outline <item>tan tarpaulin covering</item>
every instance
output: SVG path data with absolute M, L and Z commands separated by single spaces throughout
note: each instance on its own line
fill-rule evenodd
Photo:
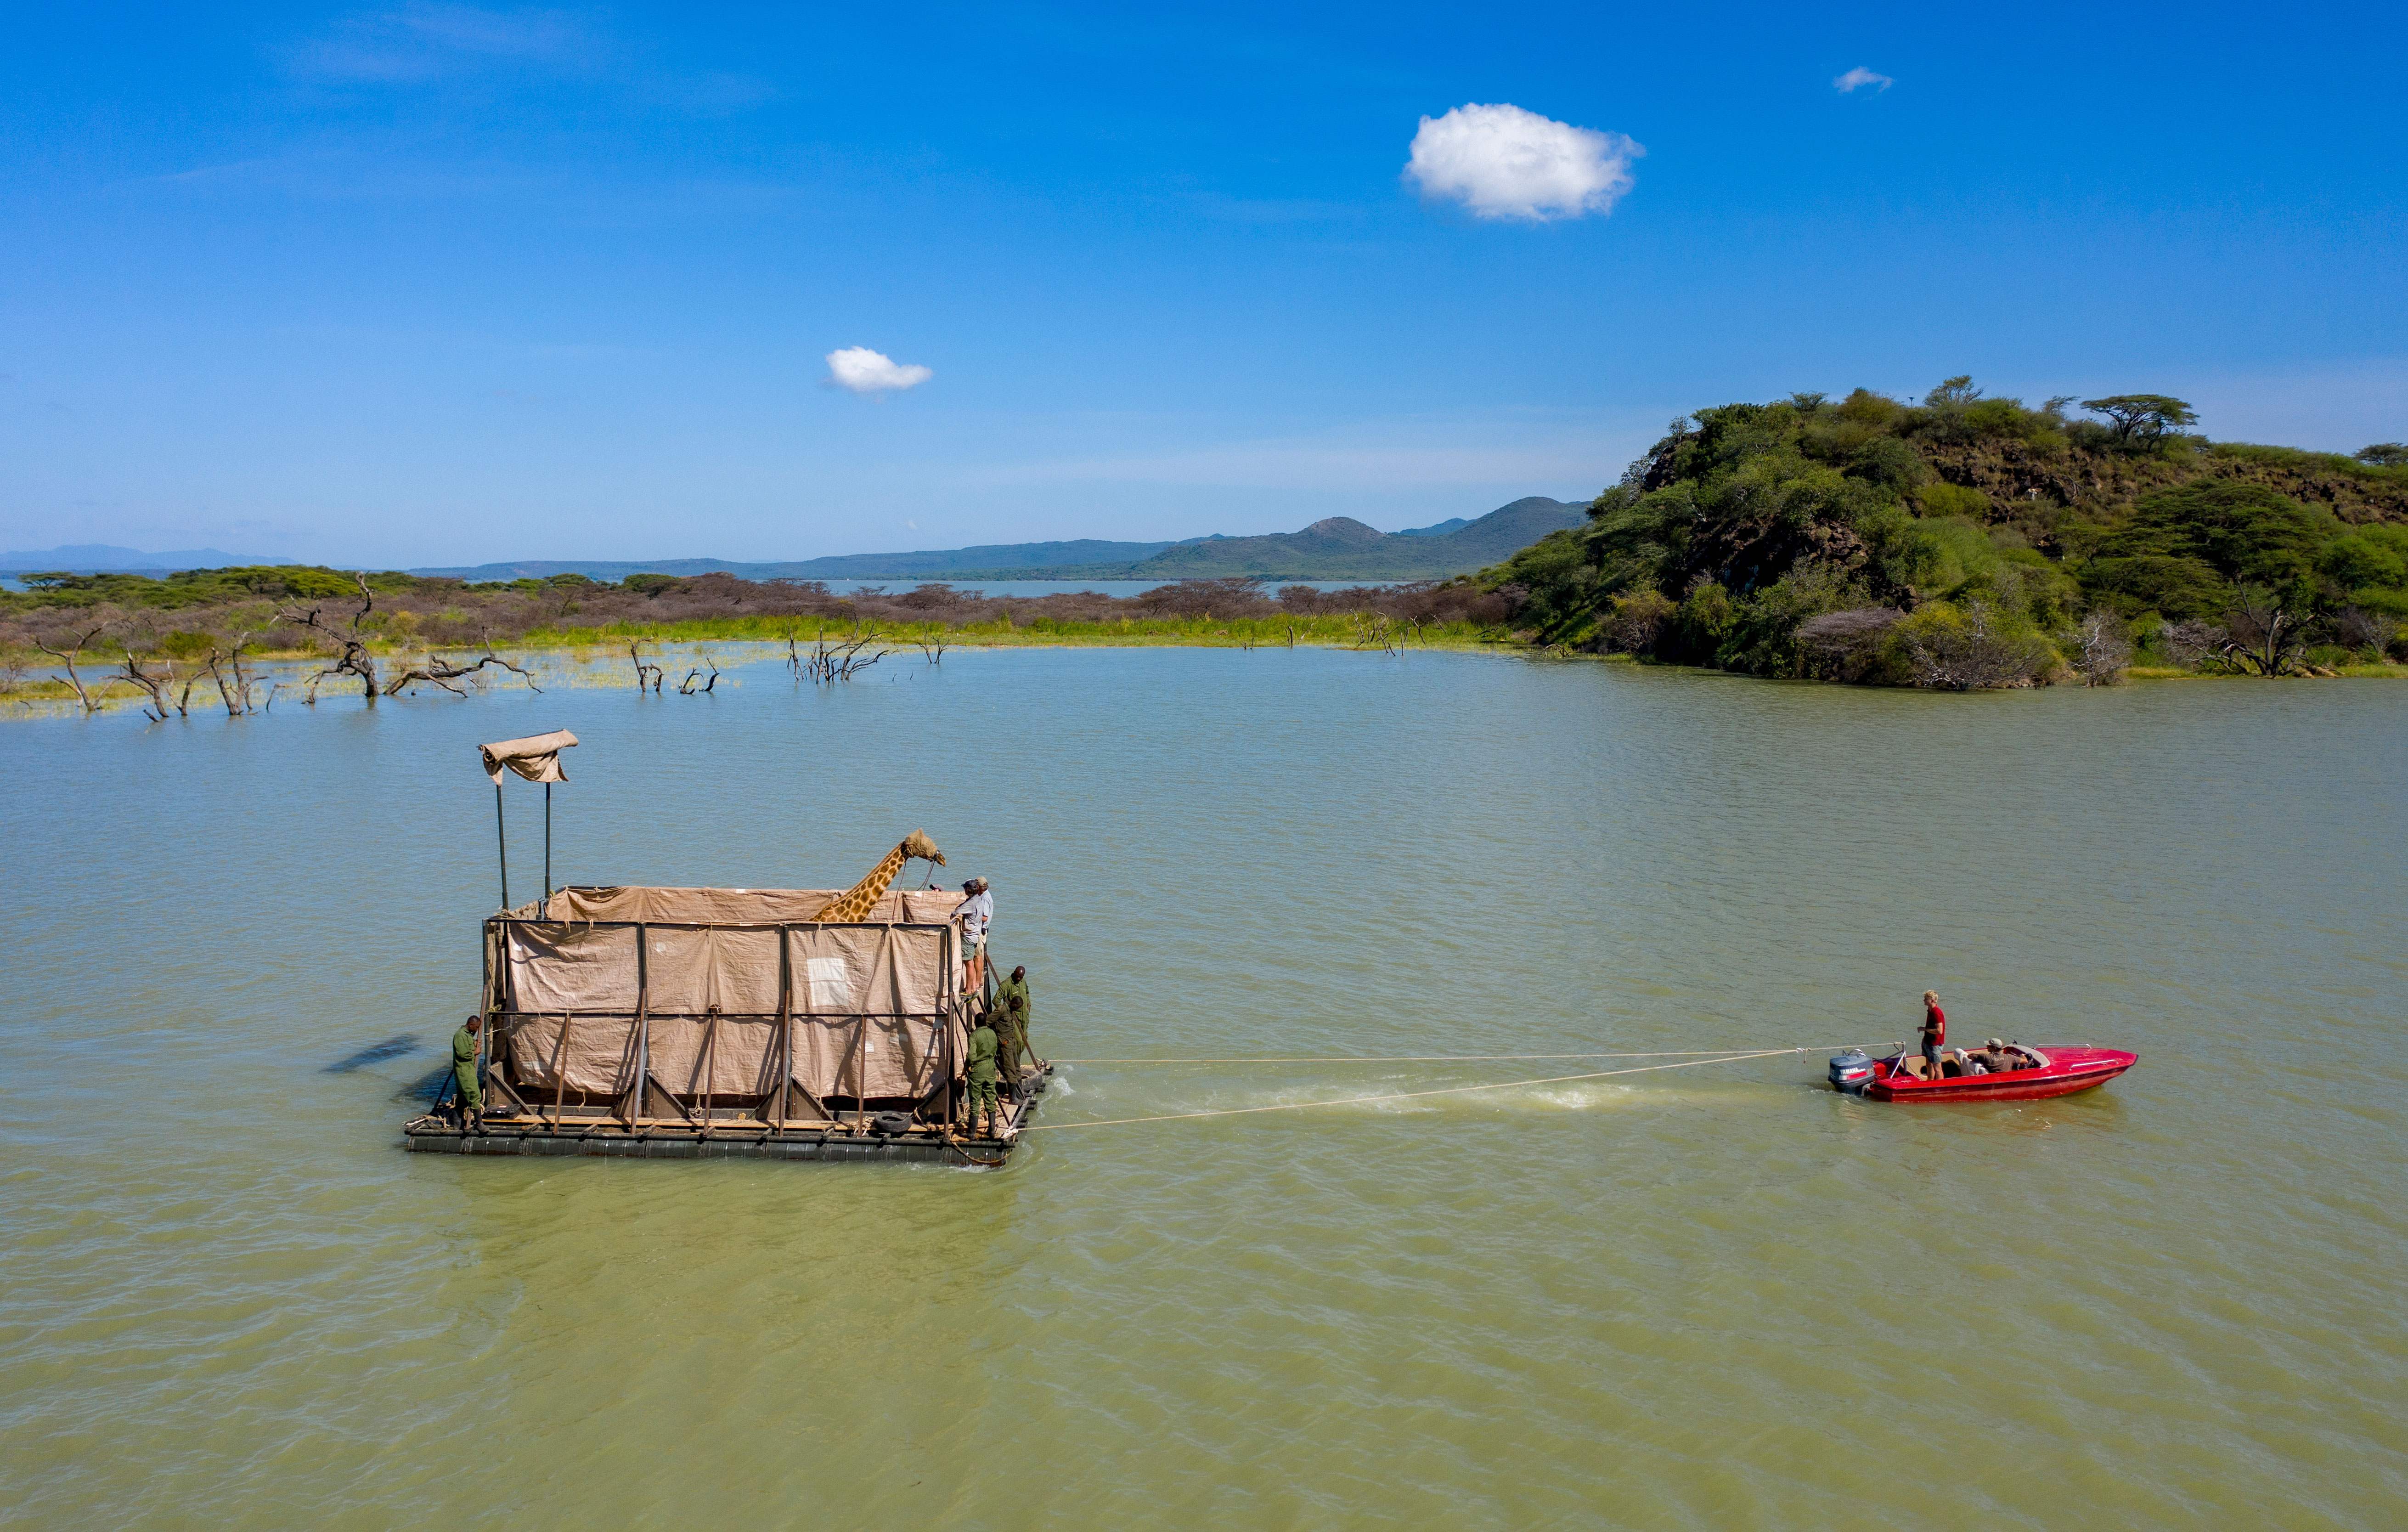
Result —
M 505 768 L 531 781 L 545 782 L 565 781 L 566 778 L 558 759 L 559 751 L 579 745 L 578 737 L 566 729 L 546 734 L 481 745 L 480 749 L 483 767 L 495 785 L 501 785 Z
M 541 911 L 548 920 L 566 922 L 611 921 L 731 925 L 807 923 L 844 890 L 807 890 L 635 887 L 580 887 L 556 890 Z M 889 889 L 864 918 L 867 923 L 944 923 L 965 896 L 957 891 L 901 891 Z
M 943 1083 L 941 1029 L 946 1024 L 880 1018 L 843 1020 L 797 1018 L 794 1024 L 795 1083 L 815 1096 L 921 1097 Z M 561 1047 L 562 1018 L 538 1015 L 517 1019 L 509 1038 L 514 1078 L 538 1100 L 551 1098 L 562 1075 L 569 1099 L 620 1097 L 632 1088 L 635 1054 L 632 1019 L 572 1017 L 565 1052 Z M 722 1018 L 706 1086 L 704 1072 L 709 1021 L 655 1018 L 651 1022 L 649 1056 L 653 1078 L 681 1098 L 709 1093 L 724 1096 L 766 1095 L 776 1087 L 776 1023 Z M 956 1025 L 953 1057 L 962 1058 L 968 1042 Z
M 649 1065 L 652 1078 L 677 1095 L 765 1095 L 777 1081 L 781 935 L 787 945 L 796 1083 L 815 1095 L 917 1096 L 943 1082 L 935 1061 L 944 1055 L 943 1032 L 953 1030 L 952 1059 L 965 1058 L 968 1038 L 958 1020 L 941 1016 L 955 991 L 956 935 L 944 926 L 803 926 L 776 929 L 650 927 L 645 931 Z M 539 1096 L 558 1089 L 597 1096 L 617 1096 L 632 1087 L 637 1050 L 638 930 L 554 922 L 506 925 L 502 952 L 512 1077 Z M 710 890 L 586 891 L 671 895 L 736 892 Z M 692 914 L 691 902 L 668 898 L 661 906 Z M 768 891 L 791 899 L 810 896 L 796 891 Z

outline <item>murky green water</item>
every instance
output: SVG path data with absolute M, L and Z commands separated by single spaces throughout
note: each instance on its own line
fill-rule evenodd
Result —
M 0 1468 L 8 1515 L 29 1525 L 812 1523 L 860 1525 L 2391 1526 L 2408 1505 L 2401 856 L 2408 690 L 2374 683 L 2195 684 L 1968 698 L 1866 693 L 1487 656 L 1141 650 L 956 654 L 817 693 L 757 666 L 710 699 L 581 689 L 144 726 L 125 715 L 0 727 L 10 1005 L 0 1029 Z M 1039 1134 L 1010 1170 L 456 1160 L 399 1153 L 400 1099 L 475 996 L 475 923 L 494 903 L 491 799 L 472 743 L 566 724 L 584 737 L 559 800 L 557 866 L 575 881 L 838 884 L 916 825 L 998 888 L 997 952 L 1033 969 L 1040 1048 L 1058 1056 L 1549 1052 L 1806 1043 L 1803 1057 L 1398 1104 Z M 1962 1032 L 2135 1047 L 2143 1063 L 2101 1093 L 2030 1105 L 1905 1110 L 1831 1096 L 1820 1045 L 1905 1037 L 1931 984 Z M 1562 1072 L 1517 1066 L 1136 1067 L 1071 1066 L 1048 1122 L 1183 1111 Z M 327 1065 L 399 1032 L 423 1050 L 345 1074 Z M 529 832 L 512 890 L 540 875 Z

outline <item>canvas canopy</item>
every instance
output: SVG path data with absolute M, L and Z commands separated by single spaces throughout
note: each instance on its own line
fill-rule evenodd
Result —
M 572 887 L 555 891 L 538 911 L 545 919 L 563 922 L 641 922 L 700 924 L 774 924 L 810 921 L 842 891 L 807 890 L 632 887 Z M 933 890 L 888 890 L 863 919 L 867 923 L 944 923 L 965 896 L 958 892 Z
M 958 934 L 946 921 L 960 894 L 888 892 L 870 923 L 810 924 L 833 891 L 582 887 L 554 893 L 540 911 L 554 918 L 494 922 L 495 1008 L 511 1081 L 534 1098 L 620 1099 L 635 1088 L 639 1058 L 658 1087 L 677 1096 L 768 1096 L 791 1062 L 791 1081 L 815 1097 L 920 1098 L 959 1075 L 968 1042 L 960 1007 Z
M 480 745 L 480 750 L 484 769 L 496 786 L 501 785 L 505 768 L 531 781 L 551 782 L 566 780 L 558 758 L 558 752 L 580 743 L 572 732 L 563 729 L 537 736 Z

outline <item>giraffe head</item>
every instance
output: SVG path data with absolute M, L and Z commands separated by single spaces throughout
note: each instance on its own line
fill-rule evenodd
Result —
M 900 849 L 906 858 L 919 858 L 939 866 L 946 865 L 944 856 L 935 843 L 921 831 L 915 829 L 901 843 Z

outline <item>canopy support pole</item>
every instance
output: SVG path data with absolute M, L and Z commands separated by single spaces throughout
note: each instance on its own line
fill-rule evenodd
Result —
M 544 897 L 548 903 L 551 889 L 552 857 L 552 784 L 547 781 L 544 785 L 545 824 L 545 845 L 543 884 Z
M 649 972 L 648 958 L 649 938 L 646 924 L 638 922 L 635 927 L 638 944 L 638 979 L 636 1077 L 633 1100 L 628 1118 L 629 1131 L 640 1131 L 649 1103 L 646 1097 L 650 1082 L 649 1065 Z
M 507 879 L 507 852 L 502 789 L 496 781 L 495 794 L 498 863 L 500 871 L 501 908 L 506 910 L 509 908 Z
M 794 1066 L 792 993 L 791 929 L 782 924 L 778 927 L 780 952 L 778 1044 L 781 1062 L 779 1080 L 769 1110 L 773 1134 L 782 1134 L 789 1110 L 789 1094 Z

